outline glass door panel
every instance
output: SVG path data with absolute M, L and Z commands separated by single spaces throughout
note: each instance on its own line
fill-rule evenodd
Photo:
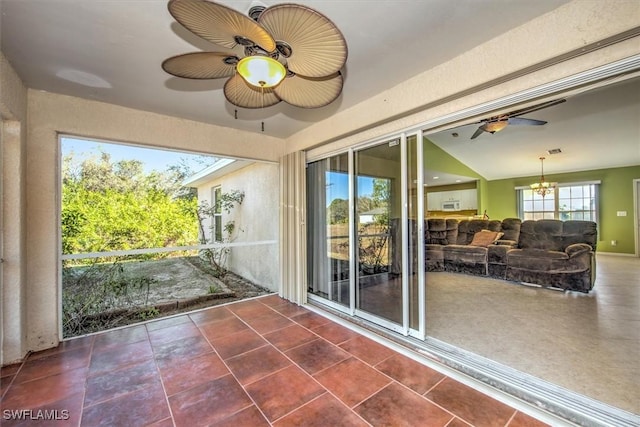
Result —
M 354 255 L 356 259 L 356 309 L 403 326 L 402 245 L 402 187 L 401 182 L 402 162 L 400 138 L 388 142 L 354 152 L 355 166 L 354 178 L 355 210 L 354 224 L 355 226 Z
M 307 164 L 307 186 L 308 208 L 307 212 L 308 292 L 346 307 L 350 307 L 350 287 L 349 258 L 350 254 L 349 231 L 350 210 L 349 205 L 349 195 L 348 154 L 346 153 Z

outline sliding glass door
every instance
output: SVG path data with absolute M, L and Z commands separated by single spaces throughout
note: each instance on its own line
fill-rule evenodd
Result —
M 307 169 L 307 201 L 308 207 L 307 224 L 308 292 L 345 307 L 350 307 L 350 240 L 349 235 L 350 219 L 348 154 L 346 153 L 308 164 Z
M 403 135 L 347 152 L 309 163 L 307 167 L 307 186 L 308 216 L 307 223 L 308 289 L 310 297 L 352 315 L 360 317 L 395 331 L 424 338 L 424 268 L 420 267 L 424 262 L 420 236 L 423 228 L 417 218 L 423 217 L 422 160 L 422 151 L 418 145 L 419 134 Z
M 403 310 L 404 290 L 402 284 L 403 263 L 402 258 L 403 249 L 402 234 L 402 189 L 401 184 L 402 162 L 401 140 L 398 138 L 375 146 L 356 151 L 354 156 L 355 166 L 354 186 L 355 190 L 355 234 L 357 269 L 356 308 L 361 311 L 360 316 L 371 315 L 385 321 L 389 321 L 396 325 L 403 325 Z

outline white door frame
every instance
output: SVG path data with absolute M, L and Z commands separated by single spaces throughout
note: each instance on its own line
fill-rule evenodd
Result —
M 635 257 L 640 257 L 640 179 L 633 179 L 633 186 L 634 226 L 635 253 Z

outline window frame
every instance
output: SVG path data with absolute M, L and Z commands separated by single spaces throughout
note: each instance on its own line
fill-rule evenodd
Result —
M 532 199 L 525 199 L 527 192 L 533 191 L 527 186 L 516 187 L 517 216 L 522 220 L 555 219 L 564 221 L 575 219 L 592 221 L 598 223 L 599 215 L 599 197 L 601 181 L 587 181 L 583 182 L 559 183 L 555 185 L 550 195 L 544 197 L 533 194 Z M 593 208 L 589 210 L 580 209 L 564 211 L 560 210 L 560 204 L 561 200 L 567 200 L 567 197 L 560 198 L 560 193 L 561 189 L 569 189 L 586 186 L 591 186 L 591 193 L 589 198 L 581 197 L 569 197 L 568 201 L 575 200 L 592 200 Z M 552 211 L 546 209 L 547 203 L 543 202 L 543 210 L 525 210 L 526 201 L 539 202 L 543 200 L 548 201 L 549 196 L 553 197 L 553 205 L 552 218 L 547 214 Z M 572 214 L 583 212 L 583 218 L 572 218 Z M 584 213 L 588 213 L 589 218 L 584 220 Z M 562 218 L 562 213 L 569 217 Z M 524 217 L 528 214 L 533 217 Z
M 222 225 L 222 209 L 221 204 L 222 186 L 218 185 L 211 188 L 211 192 L 213 210 L 213 214 L 211 226 L 211 238 L 213 242 L 223 242 Z

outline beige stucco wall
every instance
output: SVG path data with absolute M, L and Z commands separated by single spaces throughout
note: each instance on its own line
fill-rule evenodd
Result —
M 606 0 L 576 0 L 565 5 L 479 46 L 445 63 L 426 71 L 347 110 L 309 127 L 287 139 L 287 152 L 317 147 L 312 154 L 319 155 L 419 125 L 455 112 L 581 72 L 605 64 L 640 53 L 640 38 L 635 38 L 543 69 L 461 97 L 457 94 L 572 52 L 577 52 L 610 37 L 640 26 L 640 2 L 633 0 L 610 1 Z
M 220 185 L 223 193 L 235 190 L 243 191 L 245 196 L 242 204 L 233 209 L 230 214 L 222 213 L 222 222 L 234 221 L 238 232 L 233 242 L 238 243 L 274 241 L 278 241 L 279 213 L 278 187 L 279 183 L 279 169 L 277 164 L 255 163 L 219 178 L 204 183 L 198 187 L 198 199 L 212 204 L 212 188 Z M 248 246 L 232 247 L 228 260 L 228 268 L 233 272 L 273 291 L 278 292 L 280 284 L 278 274 L 278 243 L 273 243 Z
M 2 259 L 0 279 L 0 365 L 19 360 L 27 350 L 25 342 L 27 323 L 25 306 L 26 294 L 24 286 L 26 274 L 25 220 L 26 204 L 25 180 L 26 176 L 26 141 L 27 89 L 4 56 L 0 52 L 0 147 L 1 205 L 0 244 L 2 248 Z
M 59 282 L 58 179 L 59 151 L 57 138 L 60 133 L 145 145 L 229 156 L 275 161 L 283 151 L 283 142 L 277 139 L 245 132 L 78 98 L 30 90 L 28 94 L 27 199 L 28 204 L 26 241 L 28 254 L 27 266 L 28 302 L 26 314 L 29 322 L 27 346 L 29 350 L 40 350 L 56 345 L 59 338 Z

